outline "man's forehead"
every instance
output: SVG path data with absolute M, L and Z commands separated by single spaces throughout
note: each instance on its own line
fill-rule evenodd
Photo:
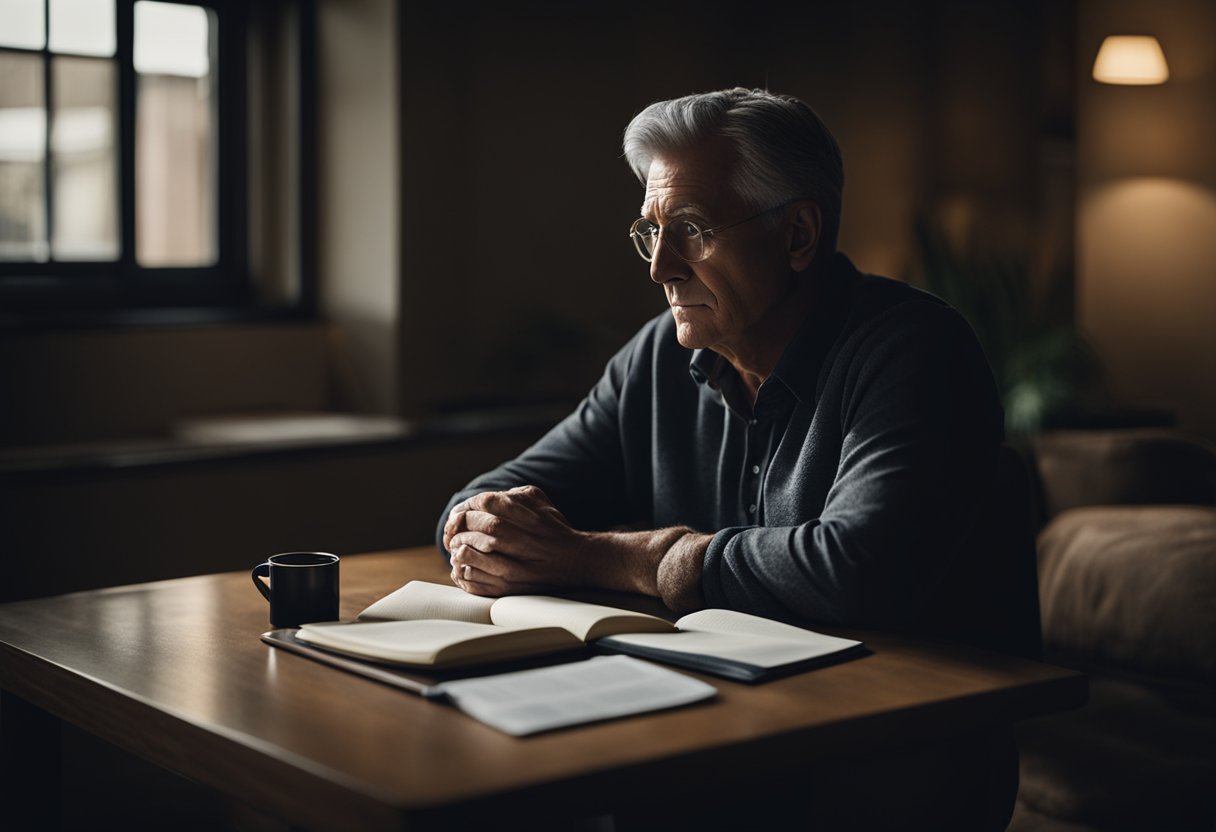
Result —
M 653 193 L 649 191 L 640 209 L 640 213 L 655 212 L 670 215 L 682 213 L 705 213 L 713 208 L 717 202 L 712 198 L 693 198 L 687 195 L 681 196 L 676 196 L 663 191 Z
M 732 197 L 728 183 L 736 161 L 736 153 L 731 145 L 723 139 L 715 138 L 691 147 L 656 155 L 652 160 L 647 175 L 646 192 L 640 213 L 656 212 L 670 214 L 684 211 L 706 211 L 722 205 Z

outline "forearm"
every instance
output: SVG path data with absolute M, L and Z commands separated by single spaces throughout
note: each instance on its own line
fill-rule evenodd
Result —
M 605 588 L 636 592 L 658 597 L 672 610 L 682 613 L 704 607 L 700 584 L 703 556 L 713 536 L 698 533 L 688 527 L 673 527 L 651 531 L 623 532 L 589 532 L 583 534 L 589 554 L 585 561 L 592 572 L 588 577 L 594 584 Z
M 700 587 L 702 560 L 713 535 L 700 534 L 685 526 L 646 531 L 585 531 L 574 528 L 538 487 L 522 486 L 502 492 L 483 492 L 455 505 L 440 532 L 440 545 L 451 552 L 452 579 L 464 590 L 482 595 L 528 594 L 560 586 L 600 588 L 659 596 L 671 609 L 683 612 L 704 607 Z

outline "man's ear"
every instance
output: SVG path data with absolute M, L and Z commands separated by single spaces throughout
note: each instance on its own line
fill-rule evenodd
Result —
M 822 226 L 822 214 L 818 205 L 812 201 L 798 202 L 789 227 L 789 254 L 791 270 L 795 272 L 805 271 L 814 259 L 820 243 Z

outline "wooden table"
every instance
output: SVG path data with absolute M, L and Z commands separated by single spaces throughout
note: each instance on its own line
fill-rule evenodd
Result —
M 808 764 L 917 742 L 1079 705 L 1086 699 L 1085 678 L 1065 669 L 902 637 L 859 634 L 875 652 L 864 658 L 754 687 L 701 676 L 721 691 L 716 701 L 518 740 L 502 734 L 455 710 L 269 647 L 257 638 L 268 626 L 268 607 L 243 571 L 93 591 L 0 606 L 0 686 L 4 692 L 3 736 L 8 811 L 19 798 L 32 810 L 44 809 L 56 786 L 59 720 L 65 720 L 110 742 L 282 819 L 312 829 L 465 828 L 490 816 L 576 815 L 635 808 L 662 789 L 706 789 L 763 776 L 791 753 Z M 446 569 L 434 550 L 428 548 L 346 557 L 342 563 L 342 615 L 347 617 L 412 578 L 446 582 Z

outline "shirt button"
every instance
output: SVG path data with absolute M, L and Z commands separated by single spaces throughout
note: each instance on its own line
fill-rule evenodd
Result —
M 751 419 L 749 422 L 749 426 L 753 427 L 757 426 L 759 420 L 755 419 Z
M 748 513 L 751 514 L 755 514 L 757 509 L 757 505 L 755 504 L 751 504 L 748 509 Z
M 759 465 L 753 465 L 752 468 L 752 472 L 755 476 L 759 474 L 761 469 Z

